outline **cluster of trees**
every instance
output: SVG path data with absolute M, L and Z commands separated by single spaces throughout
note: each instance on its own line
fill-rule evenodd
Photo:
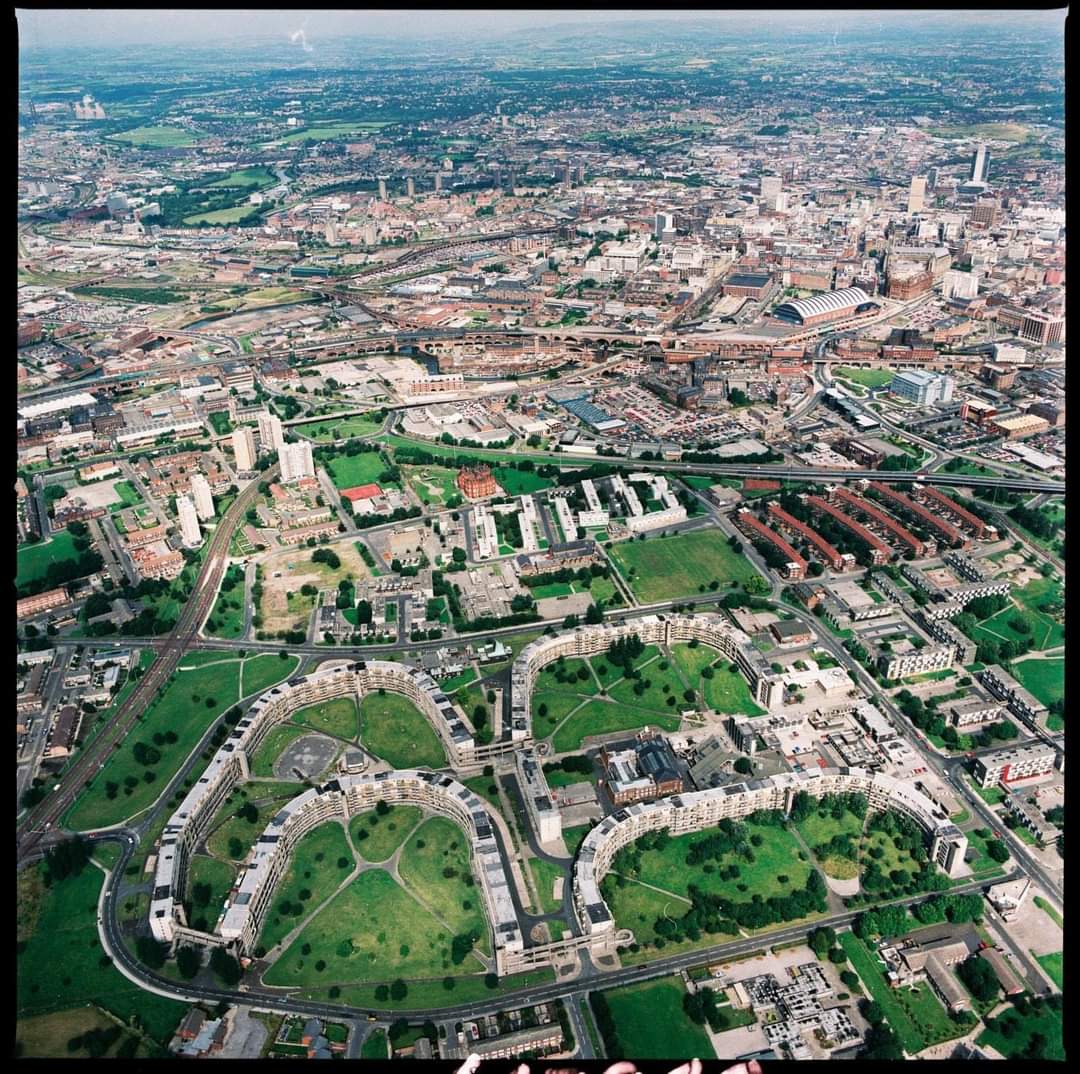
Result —
M 1037 537 L 1044 540 L 1050 540 L 1056 536 L 1062 525 L 1061 521 L 1040 510 L 1029 508 L 1021 503 L 1008 510 L 1008 517 Z
M 699 1025 L 704 1025 L 707 1021 L 713 1032 L 722 1032 L 731 1026 L 730 1008 L 718 1006 L 714 988 L 698 988 L 696 992 L 685 994 L 683 998 L 683 1008 L 690 1020 Z
M 912 907 L 912 913 L 921 924 L 932 924 L 946 921 L 960 923 L 971 921 L 978 922 L 982 915 L 982 897 L 977 893 L 972 894 L 939 894 Z
M 113 1024 L 107 1027 L 91 1029 L 82 1034 L 71 1037 L 66 1043 L 67 1053 L 74 1053 L 84 1049 L 93 1058 L 103 1057 L 116 1042 L 125 1034 L 121 1026 Z M 134 1057 L 140 1043 L 139 1037 L 133 1034 L 128 1034 L 113 1054 L 116 1057 L 129 1059 Z
M 566 756 L 559 761 L 546 763 L 543 767 L 544 772 L 549 774 L 559 771 L 568 773 L 581 774 L 586 776 L 590 775 L 593 769 L 593 762 L 588 756 L 582 754 Z
M 901 711 L 915 727 L 932 737 L 940 736 L 949 748 L 959 748 L 961 740 L 956 728 L 947 724 L 942 716 L 937 713 L 939 699 L 932 697 L 924 701 L 905 688 L 898 692 L 895 699 Z M 971 736 L 973 743 L 980 747 L 990 746 L 995 740 L 1008 741 L 1018 736 L 1018 729 L 1012 721 L 1004 719 L 984 728 Z
M 975 998 L 982 1003 L 988 1003 L 999 995 L 999 983 L 997 977 L 988 961 L 973 954 L 957 966 L 957 975 Z
M 639 635 L 633 634 L 619 639 L 610 645 L 607 651 L 607 656 L 611 663 L 623 669 L 626 675 L 630 676 L 633 671 L 633 663 L 645 652 L 645 646 Z
M 610 567 L 594 563 L 587 567 L 582 567 L 576 570 L 569 568 L 562 568 L 557 571 L 534 576 L 521 578 L 521 583 L 530 588 L 556 583 L 567 583 L 576 582 L 586 588 L 591 586 L 593 577 L 608 577 L 610 573 Z M 458 551 L 462 551 L 462 563 L 465 555 L 463 550 L 454 549 L 455 558 Z
M 625 1049 L 618 1037 L 617 1027 L 605 994 L 601 992 L 590 992 L 589 999 L 596 1025 L 602 1039 L 606 1055 L 611 1059 L 622 1058 L 625 1054 Z
M 986 1020 L 987 1027 L 1009 1041 L 1020 1038 L 1030 1031 L 1027 1044 L 1018 1054 L 1012 1052 L 1011 1057 L 1036 1060 L 1049 1058 L 1049 1041 L 1041 1031 L 1031 1032 L 1028 1018 L 1040 1018 L 1046 1010 L 1061 1012 L 1063 1008 L 1063 996 L 1059 993 L 1043 997 L 1032 997 L 1024 992 L 1011 999 L 1013 1007 L 995 1018 Z
M 864 1041 L 864 1045 L 859 1054 L 861 1058 L 884 1060 L 901 1060 L 905 1058 L 902 1046 L 895 1032 L 885 1020 L 884 1011 L 876 1001 L 864 1000 L 860 1004 L 860 1010 L 870 1027 Z
M 48 886 L 80 873 L 90 859 L 92 849 L 90 843 L 81 836 L 77 836 L 56 844 L 46 851 L 44 857 L 44 883 Z

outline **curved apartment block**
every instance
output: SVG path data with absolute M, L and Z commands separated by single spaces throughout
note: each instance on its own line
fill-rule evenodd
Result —
M 452 765 L 459 769 L 475 764 L 473 738 L 452 704 L 435 681 L 424 672 L 389 661 L 368 661 L 347 664 L 313 675 L 295 678 L 270 689 L 255 701 L 208 764 L 203 773 L 165 825 L 158 856 L 150 912 L 151 930 L 157 939 L 170 943 L 179 930 L 191 933 L 183 919 L 182 901 L 188 862 L 220 806 L 237 784 L 249 776 L 248 760 L 273 728 L 301 708 L 336 697 L 353 697 L 357 700 L 381 689 L 406 697 L 430 720 L 446 748 Z M 199 943 L 227 943 L 222 936 L 193 932 Z
M 727 818 L 738 819 L 757 811 L 778 809 L 789 813 L 796 794 L 803 790 L 817 799 L 829 793 L 865 793 L 871 810 L 894 810 L 912 819 L 923 831 L 931 859 L 954 877 L 964 862 L 968 840 L 932 800 L 899 779 L 858 769 L 833 768 L 795 773 L 788 773 L 632 805 L 610 816 L 592 830 L 581 845 L 574 868 L 573 895 L 575 915 L 582 934 L 591 938 L 593 950 L 602 953 L 614 950 L 617 938 L 614 920 L 599 888 L 617 851 L 645 834 L 667 827 L 672 835 L 696 832 Z
M 692 615 L 651 615 L 627 621 L 577 627 L 573 630 L 539 638 L 524 648 L 513 665 L 511 675 L 511 722 L 514 741 L 526 741 L 532 738 L 531 711 L 531 696 L 538 672 L 560 657 L 582 657 L 604 652 L 617 640 L 637 634 L 645 644 L 672 644 L 696 640 L 718 650 L 725 658 L 736 664 L 747 679 L 755 700 L 767 707 L 782 688 L 780 678 L 772 673 L 770 666 L 745 633 L 720 616 L 712 614 Z

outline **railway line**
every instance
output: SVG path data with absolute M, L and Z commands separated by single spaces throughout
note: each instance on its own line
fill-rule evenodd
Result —
M 84 786 L 91 780 L 113 748 L 118 745 L 172 674 L 183 656 L 196 641 L 199 628 L 211 609 L 225 570 L 228 549 L 235 527 L 257 495 L 259 482 L 252 481 L 240 494 L 222 518 L 210 540 L 205 561 L 195 584 L 192 596 L 185 604 L 175 628 L 156 648 L 157 656 L 111 721 L 63 775 L 52 792 L 40 803 L 26 814 L 17 825 L 17 856 L 20 861 L 30 855 L 68 809 Z M 276 471 L 276 465 L 263 476 L 268 479 Z

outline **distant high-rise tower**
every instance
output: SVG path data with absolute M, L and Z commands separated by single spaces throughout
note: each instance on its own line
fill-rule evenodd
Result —
M 765 199 L 774 199 L 781 192 L 783 179 L 778 176 L 760 176 L 760 196 Z
M 441 192 L 442 188 L 442 173 L 436 170 L 434 178 L 434 186 L 435 192 Z
M 927 177 L 927 190 L 933 192 L 937 186 L 938 172 L 937 167 L 933 167 L 928 170 Z
M 283 429 L 281 420 L 275 415 L 266 410 L 258 414 L 258 427 L 261 450 L 265 452 L 276 450 L 280 451 L 284 443 Z
M 972 168 L 971 181 L 984 183 L 987 181 L 989 162 L 990 158 L 986 148 L 985 144 L 980 144 L 972 158 Z
M 179 495 L 176 501 L 176 505 L 182 539 L 185 545 L 189 547 L 196 547 L 202 543 L 202 537 L 195 505 L 187 495 Z
M 364 226 L 363 235 L 363 241 L 366 246 L 374 246 L 377 242 L 377 232 L 375 223 L 372 221 L 367 221 Z
M 293 444 L 284 444 L 279 451 L 279 461 L 281 469 L 281 479 L 283 484 L 294 482 L 306 477 L 314 477 L 314 468 L 311 442 L 307 441 L 300 441 Z
M 246 472 L 255 469 L 256 454 L 254 440 L 251 429 L 246 427 L 234 429 L 232 436 L 232 443 L 235 456 L 236 468 L 238 472 Z
M 385 179 L 380 178 L 378 187 L 379 193 L 379 199 L 384 202 L 387 198 L 387 192 Z
M 200 520 L 205 521 L 215 517 L 215 509 L 210 486 L 205 476 L 200 473 L 194 473 L 191 479 L 191 489 L 195 507 Z
M 925 176 L 914 176 L 911 181 L 909 193 L 907 210 L 909 214 L 914 214 L 919 213 L 923 210 L 925 199 L 927 181 Z
M 655 236 L 659 238 L 667 231 L 673 230 L 675 226 L 673 214 L 666 212 L 659 212 L 655 214 L 654 229 Z
M 406 183 L 406 190 L 408 198 L 413 198 L 415 195 L 415 183 L 413 177 L 408 177 Z

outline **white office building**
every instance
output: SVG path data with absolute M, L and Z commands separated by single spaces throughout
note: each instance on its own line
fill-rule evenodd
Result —
M 191 483 L 192 496 L 199 520 L 205 521 L 215 517 L 215 509 L 211 490 L 206 477 L 200 473 L 192 474 Z
M 187 495 L 182 495 L 177 498 L 176 504 L 181 534 L 184 544 L 189 547 L 198 547 L 202 542 L 202 536 L 197 513 L 195 505 Z
M 232 444 L 235 456 L 236 468 L 238 472 L 248 472 L 254 470 L 257 456 L 252 431 L 248 428 L 242 427 L 234 430 L 232 437 Z
M 282 483 L 286 484 L 300 480 L 306 477 L 314 477 L 314 466 L 311 443 L 306 441 L 302 441 L 294 444 L 283 444 L 279 451 L 279 459 Z
M 890 391 L 902 398 L 923 406 L 929 406 L 938 403 L 946 403 L 952 400 L 955 382 L 951 376 L 934 374 L 918 370 L 895 373 L 890 386 Z
M 280 451 L 285 444 L 282 423 L 278 417 L 266 410 L 258 415 L 258 428 L 261 451 L 265 452 L 275 450 Z

